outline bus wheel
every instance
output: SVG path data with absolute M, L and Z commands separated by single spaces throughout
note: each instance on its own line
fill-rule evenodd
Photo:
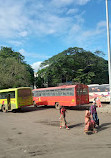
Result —
M 2 112 L 6 112 L 4 113 L 8 112 L 8 111 L 5 106 L 6 105 L 2 105 Z
M 55 103 L 55 107 L 58 111 L 60 108 L 60 107 L 59 103 Z

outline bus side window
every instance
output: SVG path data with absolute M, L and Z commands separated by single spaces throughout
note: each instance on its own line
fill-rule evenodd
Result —
M 89 92 L 93 92 L 94 90 L 94 88 L 90 87 L 89 88 Z
M 53 96 L 55 96 L 55 90 L 53 90 L 52 95 Z
M 58 94 L 58 92 L 55 88 L 55 96 L 59 95 Z
M 88 94 L 88 92 L 87 88 L 83 88 L 83 93 L 84 95 Z
M 33 91 L 33 96 L 36 97 L 37 97 L 37 91 Z
M 39 96 L 39 92 L 37 91 L 36 90 L 35 97 L 38 97 Z
M 39 91 L 36 92 L 36 97 L 37 97 L 41 96 L 41 92 Z
M 39 96 L 41 96 L 41 91 L 39 91 Z
M 70 88 L 70 96 L 74 96 L 74 88 Z
M 15 91 L 11 91 L 10 94 L 10 98 L 15 98 Z
M 63 90 L 61 88 L 60 95 L 61 96 L 63 96 Z
M 35 92 L 33 90 L 32 92 L 32 96 L 35 96 Z
M 43 94 L 43 96 L 46 96 L 46 91 L 44 91 Z
M 44 90 L 42 93 L 42 96 L 46 96 L 46 92 Z
M 4 99 L 3 94 L 2 92 L 1 95 L 1 99 Z
M 42 96 L 42 90 L 40 93 L 40 96 Z
M 50 90 L 50 96 L 55 96 L 55 94 L 54 90 Z
M 58 89 L 57 92 L 57 96 L 61 96 L 61 89 Z
M 66 96 L 70 96 L 70 89 L 68 87 L 66 90 Z
M 49 90 L 47 90 L 47 96 L 50 96 Z
M 45 90 L 44 92 L 44 96 L 47 96 L 47 92 Z
M 7 92 L 3 92 L 2 94 L 1 92 L 1 99 L 6 99 L 7 97 L 8 92 L 7 94 Z
M 44 96 L 44 91 L 41 91 L 41 96 Z
M 66 96 L 66 89 L 62 89 L 62 92 L 63 96 Z

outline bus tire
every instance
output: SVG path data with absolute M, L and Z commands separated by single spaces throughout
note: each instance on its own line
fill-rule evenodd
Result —
M 6 113 L 7 112 L 9 111 L 7 110 L 5 105 L 3 103 L 2 108 L 2 112 Z
M 55 104 L 55 107 L 58 111 L 60 109 L 60 105 L 57 101 Z

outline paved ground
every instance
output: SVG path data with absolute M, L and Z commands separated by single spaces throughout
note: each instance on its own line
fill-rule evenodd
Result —
M 37 110 L 33 107 L 28 107 L 19 112 L 14 113 L 10 112 L 8 113 L 4 113 L 0 112 L 0 158 L 33 158 L 31 157 L 40 158 L 90 158 L 111 158 L 111 113 L 103 112 L 98 111 L 98 115 L 100 120 L 100 128 L 98 129 L 98 133 L 94 134 L 85 135 L 83 131 L 84 131 L 84 120 L 85 110 L 79 108 L 79 110 L 75 110 L 68 108 L 67 111 L 66 117 L 70 130 L 63 129 L 59 129 L 59 111 L 54 108 L 50 107 L 39 107 Z
M 100 108 L 97 108 L 98 113 L 99 112 L 101 112 L 104 113 L 102 112 L 111 113 L 111 105 L 109 104 L 101 104 L 104 105 Z

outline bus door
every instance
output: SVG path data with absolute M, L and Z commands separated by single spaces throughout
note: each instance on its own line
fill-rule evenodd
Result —
M 81 104 L 84 104 L 86 100 L 85 101 L 84 89 L 82 86 L 81 91 Z
M 77 105 L 81 105 L 81 88 L 79 87 L 77 87 L 76 97 L 76 101 Z
M 82 101 L 83 99 L 83 104 L 86 103 L 90 102 L 89 101 L 89 94 L 88 89 L 89 88 L 85 87 L 83 89 L 83 94 L 82 99 L 83 97 Z
M 11 100 L 10 93 L 8 93 L 7 96 L 7 104 L 8 110 L 11 110 Z
M 80 104 L 83 104 L 83 88 L 81 86 L 80 91 Z
M 88 102 L 88 94 L 86 93 L 88 93 L 86 88 L 85 88 L 81 86 L 80 91 L 80 95 L 81 105 L 86 103 L 87 100 Z

